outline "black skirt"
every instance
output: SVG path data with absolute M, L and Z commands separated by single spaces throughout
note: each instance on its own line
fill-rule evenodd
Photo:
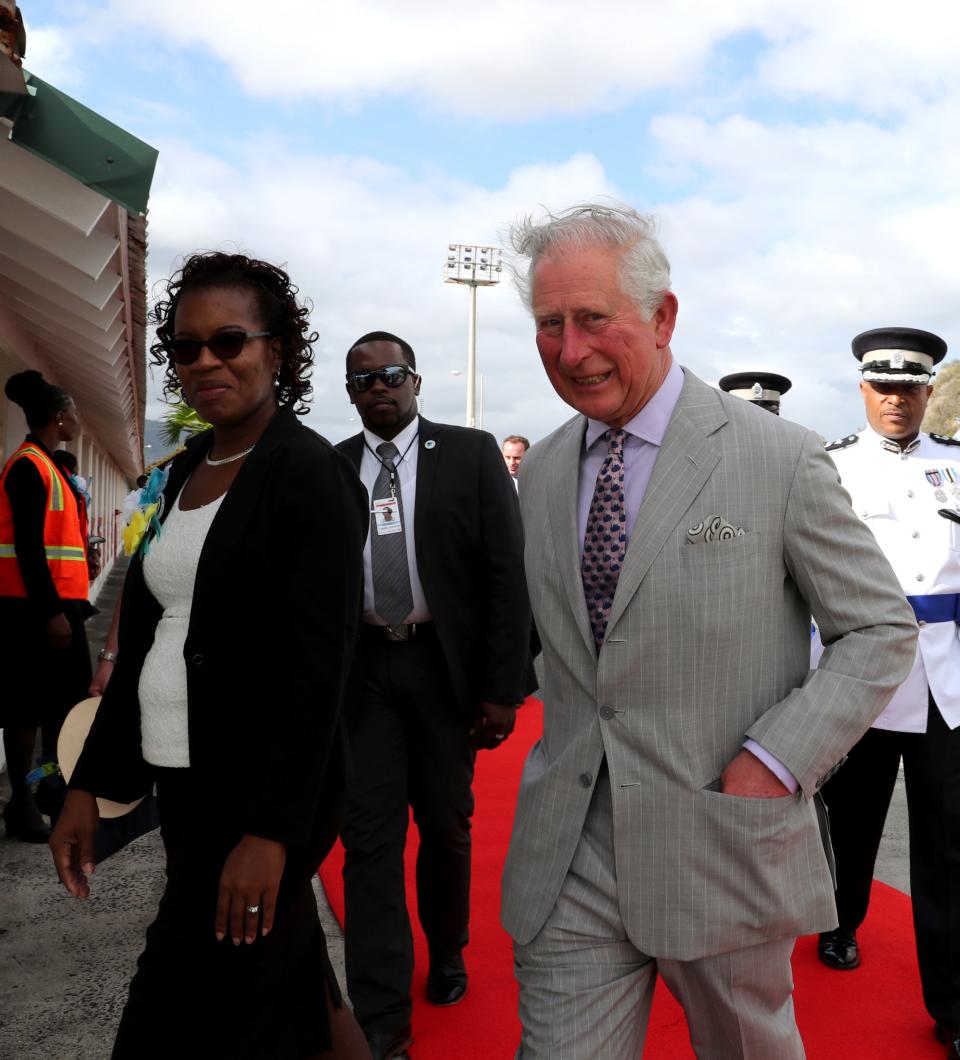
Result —
M 0 698 L 0 728 L 49 726 L 58 730 L 69 710 L 87 696 L 92 674 L 83 610 L 87 601 L 65 600 L 61 602 L 73 634 L 71 645 L 62 651 L 51 648 L 47 639 L 46 622 L 39 618 L 27 599 L 0 597 L 0 672 L 3 683 L 3 694 Z
M 302 1060 L 332 1048 L 326 996 L 328 991 L 338 1006 L 342 999 L 318 917 L 311 879 L 337 832 L 333 820 L 325 850 L 299 851 L 288 849 L 272 933 L 250 945 L 234 946 L 229 936 L 217 943 L 213 928 L 219 880 L 226 857 L 241 838 L 237 830 L 204 812 L 204 787 L 216 779 L 195 777 L 192 770 L 157 769 L 157 788 L 162 834 L 167 857 L 167 881 L 156 918 L 146 932 L 146 946 L 140 957 L 114 1045 L 113 1060 L 142 1060 L 155 1057 L 198 1056 L 244 1060 Z

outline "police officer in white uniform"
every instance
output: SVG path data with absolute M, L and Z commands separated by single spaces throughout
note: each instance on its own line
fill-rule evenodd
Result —
M 750 371 L 725 375 L 718 383 L 719 389 L 734 396 L 743 398 L 776 415 L 780 415 L 780 403 L 782 395 L 791 389 L 792 381 L 786 377 L 775 373 L 759 371 Z
M 920 433 L 934 367 L 946 355 L 947 345 L 936 335 L 911 328 L 886 328 L 866 332 L 853 339 L 853 353 L 861 363 L 861 388 L 869 424 L 864 430 L 827 446 L 858 515 L 867 523 L 896 573 L 921 626 L 914 668 L 870 730 L 850 752 L 848 761 L 822 789 L 829 809 L 837 872 L 838 930 L 820 936 L 819 956 L 829 967 L 847 971 L 861 963 L 855 934 L 866 914 L 876 855 L 901 758 L 903 762 L 909 815 L 911 890 L 924 1001 L 950 1056 L 960 1057 L 960 635 L 960 440 Z

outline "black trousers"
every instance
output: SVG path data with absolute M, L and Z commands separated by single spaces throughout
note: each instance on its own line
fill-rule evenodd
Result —
M 926 1009 L 934 1020 L 947 1028 L 960 1028 L 960 728 L 950 731 L 930 696 L 927 731 L 922 734 L 870 729 L 852 750 L 846 763 L 822 789 L 828 807 L 837 872 L 837 902 L 840 929 L 855 930 L 865 919 L 877 853 L 901 758 L 903 763 L 909 817 L 911 894 L 919 965 Z
M 410 1018 L 413 943 L 405 896 L 404 854 L 410 806 L 420 835 L 416 875 L 419 919 L 426 936 L 432 959 L 458 953 L 467 942 L 469 913 L 471 789 L 475 754 L 469 742 L 469 723 L 459 715 L 441 647 L 431 632 L 425 638 L 400 643 L 363 639 L 358 664 L 363 677 L 346 709 L 353 767 L 348 786 L 342 839 L 345 849 L 345 945 L 347 988 L 358 1020 L 365 1031 L 392 1030 Z

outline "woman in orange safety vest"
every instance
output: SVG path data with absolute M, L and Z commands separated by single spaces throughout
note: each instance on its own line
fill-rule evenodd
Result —
M 25 778 L 32 769 L 37 728 L 41 728 L 43 758 L 54 759 L 60 726 L 68 710 L 86 695 L 91 677 L 90 661 L 83 621 L 83 607 L 89 592 L 87 554 L 76 496 L 51 456 L 60 442 L 73 440 L 80 427 L 74 402 L 62 389 L 45 381 L 38 371 L 25 371 L 10 377 L 5 386 L 5 396 L 23 408 L 30 432 L 21 446 L 11 454 L 0 474 L 0 673 L 5 692 L 0 699 L 0 718 L 12 795 L 3 812 L 7 836 L 31 842 L 45 841 L 49 834 Z

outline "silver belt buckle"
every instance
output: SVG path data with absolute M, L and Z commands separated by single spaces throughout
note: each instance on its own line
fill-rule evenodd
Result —
M 410 637 L 411 629 L 413 628 L 411 624 L 402 623 L 395 626 L 389 625 L 385 626 L 387 640 L 400 642 L 407 641 Z

